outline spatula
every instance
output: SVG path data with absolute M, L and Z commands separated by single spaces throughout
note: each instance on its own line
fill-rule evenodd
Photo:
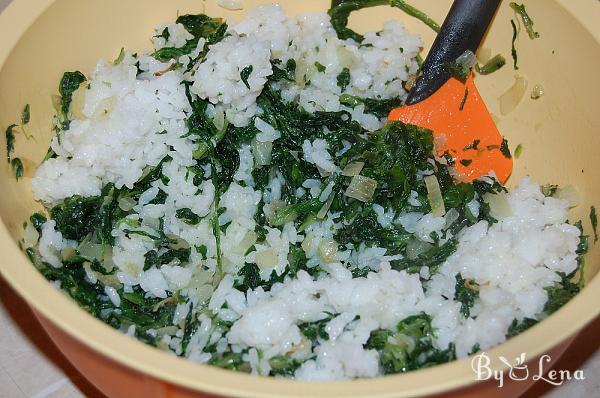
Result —
M 455 0 L 422 67 L 422 74 L 418 77 L 410 91 L 405 105 L 392 111 L 389 116 L 389 120 L 398 120 L 430 129 L 434 132 L 440 157 L 447 152 L 453 160 L 460 179 L 473 180 L 493 171 L 500 182 L 506 182 L 512 171 L 512 161 L 506 145 L 475 85 L 472 72 L 469 73 L 465 83 L 452 76 L 450 65 L 455 65 L 458 58 L 468 50 L 475 53 L 483 38 L 501 0 Z

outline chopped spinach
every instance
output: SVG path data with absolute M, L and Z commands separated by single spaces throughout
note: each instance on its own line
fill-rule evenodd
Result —
M 180 264 L 188 262 L 191 252 L 191 248 L 180 248 L 178 249 L 170 249 L 163 253 L 159 255 L 157 250 L 151 250 L 145 254 L 144 269 L 145 271 L 153 267 L 158 267 L 161 265 L 170 263 L 174 260 L 178 260 Z
M 548 300 L 544 307 L 544 312 L 548 315 L 553 313 L 562 307 L 576 295 L 580 290 L 579 284 L 572 282 L 568 276 L 563 273 L 559 273 L 561 280 L 550 287 L 546 288 L 548 295 Z
M 319 321 L 317 321 L 303 324 L 299 325 L 300 330 L 305 337 L 311 341 L 315 342 L 319 339 L 325 340 L 329 340 L 329 335 L 326 329 L 327 324 L 334 318 L 330 315 Z
M 21 125 L 27 125 L 30 121 L 30 104 L 26 104 L 21 114 Z
M 212 18 L 203 14 L 193 15 L 188 14 L 177 17 L 176 23 L 182 24 L 188 32 L 195 37 L 187 41 L 185 45 L 179 48 L 173 47 L 164 47 L 154 52 L 152 56 L 161 62 L 165 62 L 173 59 L 177 59 L 182 56 L 190 54 L 197 46 L 200 38 L 206 39 L 205 45 L 198 58 L 203 57 L 208 50 L 208 46 L 216 43 L 220 41 L 225 37 L 228 25 L 222 19 L 218 18 Z
M 351 82 L 351 78 L 350 71 L 347 67 L 344 67 L 342 71 L 337 77 L 337 84 L 340 89 L 341 92 L 344 92 Z
M 385 374 L 401 373 L 450 361 L 456 358 L 454 345 L 450 344 L 447 349 L 441 350 L 434 347 L 434 333 L 429 315 L 422 314 L 410 316 L 399 322 L 395 331 L 380 329 L 372 332 L 365 348 L 378 350 L 380 354 L 380 362 Z
M 391 110 L 400 106 L 404 103 L 403 102 L 400 97 L 395 97 L 388 99 L 362 98 L 348 94 L 342 94 L 339 98 L 340 102 L 344 105 L 354 108 L 359 105 L 364 105 L 364 112 L 374 114 L 379 118 L 383 118 L 388 116 Z
M 12 124 L 7 128 L 5 133 L 6 139 L 7 160 L 10 164 L 11 159 L 11 155 L 14 150 L 14 143 L 15 141 L 14 128 L 18 126 L 16 124 Z
M 518 55 L 515 47 L 515 43 L 517 39 L 518 35 L 517 27 L 514 21 L 511 18 L 512 34 L 511 55 L 513 59 L 513 68 L 516 70 L 520 69 L 519 68 L 517 64 L 518 60 Z
M 12 159 L 11 159 L 10 163 L 16 179 L 18 181 L 24 174 L 24 167 L 22 162 L 20 158 L 16 157 Z
M 250 372 L 250 365 L 242 359 L 242 353 L 227 352 L 222 354 L 215 355 L 209 360 L 208 364 L 219 367 L 231 370 Z
M 530 38 L 531 39 L 539 38 L 540 34 L 534 30 L 533 25 L 533 21 L 526 11 L 524 4 L 519 4 L 515 2 L 510 2 L 510 7 L 520 16 L 523 23 Z
M 30 221 L 33 226 L 38 232 L 39 233 L 41 233 L 41 230 L 42 226 L 47 220 L 46 216 L 38 212 L 36 212 L 30 216 Z
M 315 64 L 314 64 L 317 70 L 317 71 L 321 73 L 326 71 L 326 67 L 317 61 Z
M 272 217 L 269 221 L 272 226 L 282 226 L 289 222 L 302 218 L 311 213 L 316 213 L 323 205 L 319 198 L 315 198 L 289 205 L 285 207 L 277 209 Z
M 270 375 L 293 376 L 295 371 L 301 366 L 301 362 L 286 355 L 280 355 L 269 359 L 269 365 L 271 369 Z
M 352 39 L 359 43 L 363 41 L 363 36 L 359 34 L 347 27 L 350 14 L 354 11 L 366 8 L 384 5 L 388 5 L 393 7 L 397 7 L 409 15 L 416 18 L 424 23 L 437 33 L 441 27 L 431 18 L 421 11 L 402 0 L 332 0 L 331 6 L 328 12 L 332 24 L 340 39 Z
M 99 211 L 101 206 L 102 200 L 101 196 L 92 197 L 84 197 L 76 195 L 64 200 L 61 204 L 57 205 L 50 210 L 51 219 L 56 222 L 56 229 L 61 232 L 64 238 L 79 241 L 83 240 L 83 238 L 94 230 L 99 221 Z
M 470 310 L 474 304 L 475 300 L 479 297 L 479 291 L 475 289 L 478 285 L 472 281 L 468 286 L 466 281 L 459 272 L 456 276 L 455 294 L 454 299 L 461 303 L 461 307 L 460 311 L 462 315 L 466 318 L 470 318 Z
M 479 145 L 481 141 L 479 139 L 475 139 L 472 143 L 468 145 L 463 148 L 464 151 L 469 150 L 478 150 L 478 145 Z
M 454 238 L 447 240 L 443 245 L 435 246 L 428 251 L 420 255 L 415 259 L 408 259 L 408 258 L 392 261 L 391 264 L 393 269 L 404 270 L 410 273 L 418 273 L 423 266 L 429 268 L 431 274 L 436 273 L 438 268 L 442 265 L 447 258 L 455 252 L 458 247 L 458 240 Z
M 506 338 L 510 338 L 515 336 L 523 332 L 538 323 L 538 320 L 531 318 L 526 317 L 521 320 L 514 319 L 507 331 Z
M 242 69 L 242 70 L 240 73 L 240 77 L 242 81 L 248 89 L 249 90 L 250 90 L 250 86 L 248 82 L 248 78 L 249 78 L 253 70 L 253 66 L 251 65 L 249 65 Z
M 176 19 L 176 23 L 182 24 L 189 33 L 193 35 L 196 39 L 201 38 L 207 38 L 219 31 L 225 22 L 220 18 L 213 18 L 203 14 L 191 15 L 193 14 L 186 14 L 180 16 Z
M 502 142 L 499 148 L 503 156 L 508 159 L 512 158 L 512 156 L 509 148 L 507 139 L 505 138 L 503 138 Z
M 465 83 L 468 77 L 471 69 L 462 63 L 456 62 L 452 62 L 450 63 L 446 63 L 445 66 L 446 70 L 449 72 L 450 76 L 458 80 L 463 83 Z
M 249 289 L 255 289 L 262 285 L 262 280 L 260 274 L 260 270 L 256 264 L 252 263 L 245 263 L 238 273 L 239 276 L 243 277 L 243 282 L 236 285 L 236 288 L 241 291 L 245 292 Z
M 178 209 L 176 212 L 176 217 L 181 220 L 185 223 L 191 225 L 196 225 L 201 221 L 201 217 L 194 213 L 191 209 L 187 208 L 181 208 L 183 209 Z
M 591 206 L 590 208 L 590 212 L 589 216 L 593 231 L 594 237 L 594 242 L 598 242 L 598 233 L 597 229 L 598 225 L 598 219 L 595 206 Z
M 291 82 L 295 82 L 296 61 L 291 57 L 286 63 L 285 67 L 283 68 L 280 67 L 282 60 L 276 59 L 271 62 L 273 73 L 270 77 L 271 80 L 277 82 L 277 81 L 286 80 Z

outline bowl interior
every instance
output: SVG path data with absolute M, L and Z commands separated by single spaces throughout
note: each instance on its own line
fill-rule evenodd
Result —
M 77 336 L 89 335 L 88 343 L 110 355 L 118 356 L 103 344 L 116 333 L 92 318 L 80 322 L 82 312 L 52 289 L 20 253 L 16 243 L 22 236 L 22 224 L 39 205 L 31 197 L 30 180 L 36 166 L 45 155 L 51 135 L 52 95 L 57 94 L 58 81 L 65 70 L 79 70 L 88 74 L 99 58 L 113 60 L 122 47 L 140 52 L 150 47 L 149 37 L 156 23 L 174 20 L 178 14 L 202 12 L 235 20 L 241 19 L 246 11 L 228 11 L 217 6 L 215 1 L 181 0 L 147 0 L 142 3 L 135 0 L 47 0 L 29 8 L 24 0 L 17 0 L 0 19 L 0 31 L 13 49 L 5 60 L 0 52 L 0 129 L 17 122 L 26 103 L 31 105 L 31 122 L 24 128 L 32 138 L 17 134 L 15 155 L 24 160 L 25 176 L 17 182 L 6 161 L 0 171 L 3 193 L 0 197 L 0 216 L 6 229 L 0 233 L 0 248 L 6 255 L 0 266 L 4 275 L 30 303 L 58 325 L 80 324 Z M 499 128 L 509 139 L 511 150 L 520 144 L 524 150 L 516 161 L 511 185 L 527 174 L 540 183 L 571 184 L 582 194 L 581 204 L 572 210 L 571 220 L 582 220 L 587 233 L 591 234 L 589 208 L 600 196 L 600 182 L 596 151 L 600 144 L 600 114 L 597 110 L 597 94 L 600 90 L 600 79 L 595 78 L 600 60 L 599 27 L 589 28 L 555 0 L 529 0 L 526 5 L 542 37 L 533 41 L 522 31 L 516 44 L 519 57 L 519 70 L 515 71 L 511 64 L 510 53 L 512 33 L 510 19 L 515 17 L 507 2 L 503 3 L 483 46 L 507 57 L 508 65 L 492 75 L 478 77 L 476 82 L 491 112 L 498 117 Z M 572 333 L 597 314 L 596 301 L 578 297 L 552 317 L 559 330 L 551 329 L 550 319 L 501 347 L 511 352 L 539 352 Z M 353 14 L 349 23 L 360 31 L 377 30 L 385 20 L 395 18 L 405 21 L 410 30 L 422 33 L 425 43 L 431 43 L 434 35 L 427 27 L 396 9 L 378 7 Z M 134 347 L 130 365 L 155 367 L 147 370 L 197 388 L 208 388 L 204 377 L 184 380 L 164 364 L 147 365 L 142 358 L 145 354 L 162 356 L 124 338 L 117 341 L 125 347 Z M 445 373 L 428 373 L 439 375 L 439 383 L 420 387 L 411 392 L 438 391 L 443 388 L 473 380 L 467 364 L 463 361 L 443 366 Z M 526 76 L 529 86 L 526 96 L 514 111 L 504 116 L 500 115 L 498 97 L 512 85 L 516 74 Z M 288 14 L 327 10 L 330 1 L 322 0 L 305 2 L 281 0 Z M 590 291 L 598 281 L 592 281 L 600 268 L 600 251 L 593 244 L 587 259 L 585 278 L 590 286 L 581 294 L 598 294 Z M 413 4 L 441 22 L 452 1 L 411 0 Z M 391 378 L 409 388 L 421 372 Z M 546 94 L 538 100 L 530 99 L 529 94 L 534 84 L 541 84 Z M 592 15 L 600 15 L 600 3 L 590 0 L 582 7 Z M 222 371 L 208 371 L 204 373 L 218 376 L 213 383 L 223 383 L 223 377 L 245 379 Z M 245 0 L 245 10 L 269 1 Z M 305 392 L 316 395 L 329 389 L 309 389 Z M 291 387 L 291 382 L 277 381 L 277 385 Z M 573 322 L 564 324 L 570 310 Z M 42 14 L 31 25 L 37 12 Z M 192 365 L 167 362 L 183 367 Z M 2 144 L 1 157 L 7 154 Z M 451 372 L 454 380 L 446 380 Z

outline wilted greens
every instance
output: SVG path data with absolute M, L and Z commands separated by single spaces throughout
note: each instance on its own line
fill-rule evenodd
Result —
M 524 4 L 519 4 L 515 2 L 511 2 L 510 7 L 520 16 L 523 23 L 530 38 L 531 39 L 539 38 L 540 34 L 534 30 L 533 26 L 534 22 L 533 21 L 527 12 Z
M 388 5 L 393 7 L 397 7 L 409 15 L 418 19 L 424 23 L 437 33 L 441 27 L 431 18 L 421 11 L 402 0 L 332 0 L 331 7 L 328 13 L 330 14 L 332 24 L 341 39 L 346 39 L 350 38 L 360 43 L 364 37 L 347 27 L 350 14 L 361 9 L 384 5 Z

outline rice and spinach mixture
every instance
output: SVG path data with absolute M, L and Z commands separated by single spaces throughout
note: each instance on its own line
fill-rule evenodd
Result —
M 89 312 L 121 332 L 191 361 L 257 374 L 312 380 L 350 379 L 402 372 L 442 363 L 493 347 L 550 315 L 579 291 L 583 278 L 571 280 L 581 269 L 587 242 L 580 225 L 567 223 L 570 203 L 556 186 L 540 186 L 526 178 L 510 193 L 491 176 L 465 183 L 444 156 L 438 158 L 431 130 L 384 120 L 390 110 L 401 105 L 419 67 L 417 57 L 424 43 L 399 21 L 386 22 L 380 32 L 349 35 L 344 14 L 332 23 L 327 13 L 288 17 L 280 6 L 264 6 L 250 11 L 242 22 L 230 23 L 203 15 L 182 15 L 172 24 L 159 25 L 151 38 L 154 48 L 144 54 L 123 50 L 115 60 L 100 60 L 91 73 L 65 72 L 56 99 L 55 133 L 48 154 L 31 181 L 34 195 L 48 211 L 34 214 L 25 230 L 25 249 L 40 272 Z

